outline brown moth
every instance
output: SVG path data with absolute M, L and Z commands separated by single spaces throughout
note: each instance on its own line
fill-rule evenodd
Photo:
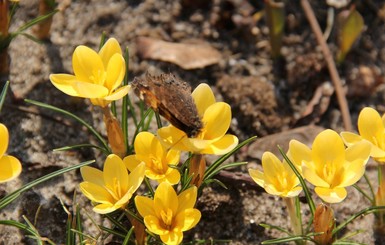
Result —
M 198 114 L 197 109 L 191 94 L 191 87 L 185 82 L 180 80 L 172 74 L 162 74 L 158 76 L 152 76 L 147 73 L 145 79 L 135 78 L 131 85 L 136 95 L 155 111 L 157 112 L 169 121 L 172 125 L 186 133 L 190 137 L 194 137 L 199 133 L 203 126 L 203 124 Z

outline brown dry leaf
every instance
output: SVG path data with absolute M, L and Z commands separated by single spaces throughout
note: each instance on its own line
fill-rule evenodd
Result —
M 201 68 L 218 63 L 221 58 L 220 52 L 208 44 L 204 43 L 178 43 L 168 42 L 156 39 L 144 37 L 139 37 L 136 42 L 137 46 L 138 52 L 142 58 L 149 59 L 159 60 L 169 62 L 177 65 L 187 70 Z

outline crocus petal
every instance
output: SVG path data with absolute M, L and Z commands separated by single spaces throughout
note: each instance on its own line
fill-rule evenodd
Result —
M 147 229 L 154 233 L 158 235 L 164 235 L 169 233 L 169 231 L 164 228 L 163 227 L 160 222 L 160 221 L 156 216 L 148 215 L 144 217 L 144 222 Z
M 172 186 L 168 183 L 166 182 L 162 182 L 157 188 L 154 197 L 154 206 L 158 217 L 160 217 L 160 212 L 163 210 L 171 209 L 172 213 L 176 214 L 178 207 L 178 198 L 176 193 Z
M 358 129 L 360 134 L 363 138 L 368 140 L 374 144 L 380 146 L 380 148 L 383 148 L 384 140 L 384 125 L 383 125 L 381 117 L 377 111 L 372 108 L 368 107 L 367 107 L 363 109 L 362 109 L 359 115 L 358 122 Z
M 346 198 L 347 194 L 347 192 L 345 188 L 336 188 L 332 189 L 326 188 L 316 187 L 315 190 L 316 194 L 323 200 L 326 202 L 331 203 L 338 203 L 342 201 Z
M 114 200 L 111 194 L 103 187 L 98 185 L 91 182 L 83 182 L 81 183 L 80 184 L 80 189 L 85 196 L 92 201 L 100 203 L 112 203 L 115 201 Z
M 301 192 L 302 191 L 302 187 L 301 186 L 297 186 L 295 187 L 290 191 L 285 194 L 284 197 L 294 197 L 298 196 Z
M 93 50 L 85 46 L 80 45 L 76 48 L 73 54 L 72 62 L 75 75 L 78 80 L 90 83 L 94 83 L 100 85 L 104 85 L 105 74 L 103 74 L 105 70 L 103 63 L 99 55 Z
M 141 196 L 136 196 L 135 199 L 135 204 L 137 209 L 139 213 L 142 217 L 151 216 L 156 216 L 153 205 L 153 200 L 147 197 Z
M 312 163 L 311 149 L 304 144 L 296 140 L 292 140 L 289 142 L 289 146 L 288 155 L 290 160 L 296 165 L 297 169 L 302 171 L 302 163 L 304 162 L 308 163 Z M 307 166 L 312 168 L 315 166 Z
M 51 74 L 49 77 L 50 80 L 55 87 L 66 94 L 72 96 L 79 96 L 78 90 L 75 89 L 75 84 L 79 82 L 75 76 L 67 74 Z
M 101 204 L 96 205 L 93 209 L 94 212 L 101 214 L 105 214 L 110 213 L 120 208 L 110 203 L 103 203 Z
M 180 152 L 176 150 L 172 149 L 171 149 L 167 152 L 166 159 L 167 163 L 170 165 L 177 165 L 179 163 L 180 157 Z
M 345 144 L 345 145 L 350 146 L 353 144 L 357 143 L 363 140 L 365 140 L 359 135 L 354 133 L 348 132 L 341 132 L 340 134 Z
M 164 127 L 158 129 L 157 134 L 159 136 L 159 140 L 167 147 L 171 147 L 175 149 L 183 151 L 184 150 L 188 151 L 189 150 L 185 145 L 181 139 L 187 138 L 187 137 L 186 133 L 182 131 L 171 125 Z
M 163 235 L 160 235 L 162 242 L 168 245 L 177 245 L 181 243 L 183 239 L 183 233 L 181 232 L 171 232 Z
M 280 186 L 281 187 L 277 180 L 277 174 L 281 174 L 284 170 L 282 163 L 275 155 L 270 152 L 265 152 L 262 156 L 262 164 L 264 172 L 264 180 L 266 185 L 272 184 L 276 187 Z
M 214 95 L 209 85 L 205 84 L 206 83 L 201 83 L 196 87 L 192 93 L 192 96 L 197 107 L 198 111 L 198 115 L 202 118 L 207 108 L 216 102 Z
M 254 181 L 260 186 L 263 188 L 264 188 L 265 181 L 264 180 L 265 176 L 264 178 L 264 173 L 258 170 L 252 169 L 250 169 L 248 170 L 249 174 Z
M 107 68 L 107 74 L 106 79 L 105 86 L 111 91 L 115 90 L 121 83 L 125 75 L 126 70 L 125 69 L 125 61 L 121 54 L 115 53 L 111 58 L 108 63 Z
M 333 130 L 327 129 L 318 134 L 315 139 L 313 143 L 312 150 L 312 158 L 315 165 L 319 168 L 323 168 L 325 163 L 333 163 L 338 170 L 345 161 L 345 149 L 344 144 L 340 136 Z
M 217 102 L 207 108 L 201 121 L 204 123 L 204 139 L 209 140 L 215 139 L 223 136 L 228 131 L 231 121 L 231 107 L 227 103 L 221 102 Z
M 135 192 L 139 187 L 143 181 L 144 177 L 145 169 L 146 168 L 145 163 L 142 162 L 131 172 L 128 178 L 128 185 L 130 188 L 131 193 Z
M 1 141 L 0 142 L 0 158 L 4 155 L 8 147 L 9 139 L 9 135 L 8 130 L 5 125 L 0 123 L 0 137 Z
M 178 231 L 182 231 L 182 232 L 190 229 L 194 227 L 199 221 L 201 217 L 201 215 L 200 211 L 196 209 L 190 208 L 191 209 L 187 209 L 177 214 L 177 215 L 174 222 L 175 222 L 174 229 Z
M 143 156 L 157 155 L 161 150 L 163 154 L 163 148 L 162 148 L 160 143 L 151 132 L 140 132 L 136 137 L 135 139 L 134 146 L 137 155 L 145 155 Z M 153 150 L 159 151 L 155 153 L 154 153 Z
M 107 88 L 101 85 L 97 84 L 82 82 L 76 82 L 73 84 L 73 88 L 76 90 L 77 94 L 78 97 L 87 98 L 102 98 L 108 95 L 109 92 Z
M 329 187 L 330 186 L 329 183 L 328 183 L 319 176 L 317 175 L 316 171 L 313 170 L 315 169 L 311 169 L 305 164 L 303 164 L 302 167 L 302 172 L 305 179 L 309 181 L 309 182 L 315 186 L 325 187 Z
M 179 171 L 176 169 L 169 169 L 169 172 L 165 175 L 164 180 L 171 184 L 172 185 L 177 184 L 179 181 L 181 176 Z
M 99 55 L 102 61 L 103 61 L 104 67 L 108 67 L 108 63 L 112 56 L 116 54 L 120 54 L 121 56 L 122 52 L 120 46 L 118 42 L 115 38 L 109 38 L 102 47 L 99 52 Z
M 103 186 L 104 184 L 103 176 L 103 172 L 98 169 L 92 167 L 86 166 L 80 169 L 81 174 L 84 181 L 91 182 L 98 185 Z
M 202 154 L 209 154 L 222 155 L 227 153 L 234 149 L 238 144 L 238 139 L 236 136 L 228 134 L 227 134 L 220 138 L 221 139 L 215 141 L 208 145 L 205 149 L 200 152 Z
M 118 89 L 111 94 L 103 98 L 104 100 L 113 101 L 118 100 L 127 95 L 131 87 L 130 85 L 125 85 L 127 86 L 123 86 Z
M 21 173 L 22 167 L 20 161 L 16 158 L 12 156 L 5 155 L 1 157 L 0 158 L 0 183 L 12 180 L 17 177 Z
M 361 141 L 347 148 L 345 152 L 346 156 L 346 160 L 351 162 L 354 161 L 359 161 L 364 163 L 362 164 L 365 164 L 369 157 L 371 152 L 371 145 L 369 142 L 365 141 Z
M 178 202 L 179 204 L 177 213 L 178 213 L 186 209 L 189 209 L 194 207 L 197 197 L 197 188 L 194 186 L 186 190 L 179 194 L 178 198 Z
M 128 184 L 128 173 L 125 165 L 120 157 L 114 154 L 109 154 L 104 164 L 103 173 L 103 177 L 105 185 L 108 189 L 113 190 L 115 194 L 117 194 L 117 199 L 120 199 L 127 191 L 129 187 Z
M 143 161 L 138 160 L 136 157 L 136 155 L 130 155 L 126 157 L 123 160 L 124 163 L 127 169 L 131 172 Z

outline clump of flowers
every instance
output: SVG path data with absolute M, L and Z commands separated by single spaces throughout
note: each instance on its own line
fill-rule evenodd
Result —
M 7 155 L 6 152 L 8 147 L 9 139 L 9 135 L 8 130 L 5 125 L 0 123 L 0 177 L 0 183 L 9 181 L 14 179 L 19 176 L 22 170 L 22 168 L 21 164 L 19 160 L 13 156 Z

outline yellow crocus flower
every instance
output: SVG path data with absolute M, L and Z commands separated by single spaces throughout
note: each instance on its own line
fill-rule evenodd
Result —
M 306 180 L 315 186 L 315 193 L 324 201 L 330 203 L 337 203 L 342 201 L 347 197 L 347 192 L 345 188 L 354 184 L 364 175 L 366 164 L 369 158 L 371 149 L 370 144 L 364 141 L 353 144 L 346 149 L 341 138 L 335 131 L 328 129 L 318 134 L 313 142 L 312 149 L 301 143 L 295 140 L 290 141 L 289 151 L 293 159 L 300 159 L 302 166 L 302 173 Z
M 12 156 L 8 155 L 5 154 L 8 147 L 9 139 L 9 135 L 8 130 L 5 125 L 4 125 L 0 123 L 0 183 L 4 182 L 9 181 L 17 177 L 21 173 L 22 167 L 20 161 L 16 158 Z
M 163 143 L 178 150 L 187 151 L 199 154 L 209 154 L 220 155 L 225 154 L 232 150 L 238 143 L 238 138 L 235 136 L 230 134 L 226 134 L 230 126 L 231 120 L 231 107 L 227 103 L 221 102 L 216 102 L 214 95 L 210 87 L 206 84 L 202 83 L 193 91 L 192 96 L 197 107 L 199 117 L 200 117 L 203 123 L 203 127 L 197 135 L 193 138 L 189 138 L 186 133 L 171 125 L 158 129 L 158 136 L 162 137 Z
M 249 169 L 249 173 L 253 180 L 260 186 L 266 190 L 269 194 L 276 195 L 282 197 L 293 197 L 298 196 L 302 189 L 298 178 L 288 164 L 284 161 L 280 161 L 273 153 L 269 152 L 265 152 L 262 156 L 262 166 L 264 172 L 257 170 Z
M 367 141 L 371 143 L 372 147 L 371 151 L 371 155 L 375 160 L 381 164 L 385 164 L 385 114 L 381 117 L 379 113 L 375 109 L 368 107 L 364 107 L 361 111 L 358 118 L 358 127 L 359 135 L 354 133 L 348 132 L 342 132 L 341 135 L 346 145 L 349 146 L 355 143 L 362 141 Z
M 174 166 L 178 165 L 180 157 L 180 152 L 172 149 L 168 150 L 152 133 L 146 132 L 142 132 L 137 135 L 135 139 L 134 146 L 136 154 L 125 157 L 123 160 L 125 164 L 129 171 L 131 171 L 143 161 L 146 165 L 145 175 L 149 178 L 158 181 L 159 183 L 165 181 L 171 184 L 177 184 L 180 179 L 180 174 L 178 170 L 169 166 L 169 165 Z
M 116 39 L 110 37 L 98 53 L 91 49 L 82 45 L 77 47 L 73 54 L 72 62 L 74 75 L 66 74 L 50 74 L 50 80 L 54 86 L 63 92 L 71 96 L 86 98 L 89 98 L 94 105 L 105 107 L 112 101 L 120 99 L 128 93 L 130 87 L 129 85 L 123 86 L 119 88 L 125 75 L 126 70 L 125 63 L 120 46 Z
M 140 164 L 129 174 L 121 158 L 114 154 L 110 154 L 105 161 L 103 171 L 101 171 L 95 168 L 87 166 L 81 168 L 81 172 L 84 182 L 80 183 L 80 188 L 82 192 L 87 198 L 96 203 L 99 203 L 93 209 L 96 213 L 104 214 L 109 213 L 121 208 L 124 208 L 129 201 L 136 190 L 138 189 L 144 178 L 145 165 L 144 163 Z
M 200 211 L 194 208 L 197 197 L 197 189 L 195 186 L 188 189 L 177 195 L 172 186 L 168 182 L 163 182 L 157 187 L 153 200 L 147 197 L 141 196 L 135 197 L 135 203 L 139 213 L 143 217 L 146 228 L 151 232 L 160 236 L 162 242 L 168 245 L 176 245 L 181 243 L 183 239 L 183 232 L 193 228 L 199 221 L 201 217 Z

